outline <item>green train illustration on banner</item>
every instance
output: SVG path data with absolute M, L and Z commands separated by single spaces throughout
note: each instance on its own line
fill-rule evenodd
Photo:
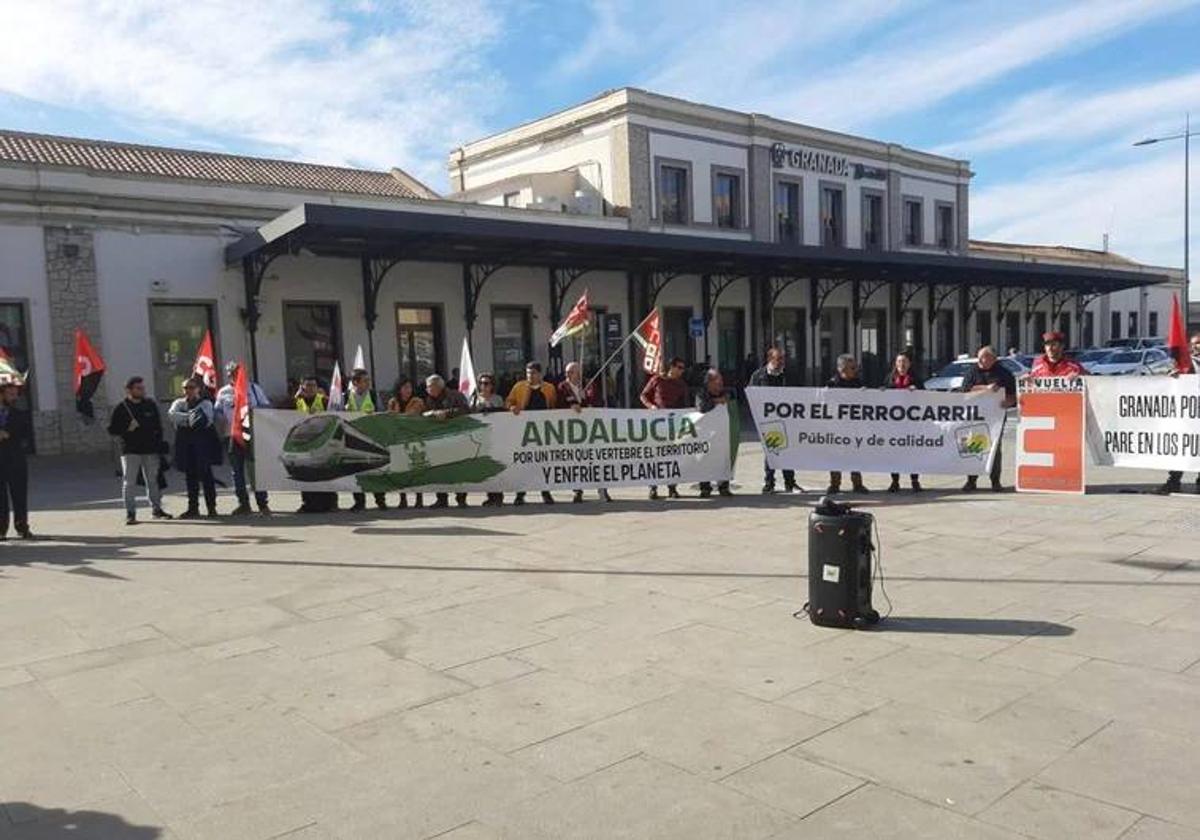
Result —
M 291 428 L 283 443 L 280 459 L 289 477 L 300 482 L 322 482 L 353 476 L 365 492 L 383 492 L 425 485 L 456 485 L 483 482 L 503 472 L 505 466 L 487 455 L 490 431 L 486 424 L 467 416 L 443 420 L 408 416 L 402 424 L 383 414 L 358 416 L 353 419 L 333 414 L 309 416 Z

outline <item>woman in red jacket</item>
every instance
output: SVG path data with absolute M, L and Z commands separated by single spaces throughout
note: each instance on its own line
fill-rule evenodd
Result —
M 902 353 L 896 356 L 891 370 L 885 380 L 884 387 L 893 389 L 916 390 L 923 390 L 923 384 L 915 375 L 912 370 L 912 360 L 906 355 Z M 900 491 L 900 473 L 891 473 L 891 483 L 887 492 L 894 493 Z M 913 492 L 921 492 L 920 475 L 911 473 L 910 478 Z

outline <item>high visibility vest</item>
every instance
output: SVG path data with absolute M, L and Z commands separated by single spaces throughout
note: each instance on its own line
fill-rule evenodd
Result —
M 311 405 L 301 396 L 296 398 L 295 405 L 297 410 L 302 412 L 308 414 L 324 411 L 326 406 L 324 396 L 319 393 L 314 396 Z
M 360 411 L 366 413 L 373 413 L 375 408 L 370 391 L 363 395 L 361 403 L 356 402 L 359 398 L 356 392 L 351 388 L 346 394 L 346 408 L 350 411 Z

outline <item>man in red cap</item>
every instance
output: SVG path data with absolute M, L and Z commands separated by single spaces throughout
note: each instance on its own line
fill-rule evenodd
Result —
M 1051 331 L 1043 334 L 1044 353 L 1034 363 L 1030 376 L 1034 378 L 1072 378 L 1084 375 L 1085 371 L 1082 366 L 1064 355 L 1065 343 L 1065 337 L 1062 332 Z

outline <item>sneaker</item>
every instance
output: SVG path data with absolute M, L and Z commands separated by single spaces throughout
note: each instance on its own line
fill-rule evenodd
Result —
M 132 526 L 137 524 L 137 519 L 135 514 L 128 514 L 124 523 L 128 526 Z
M 660 497 L 657 487 L 652 487 L 649 491 L 648 498 L 651 500 L 658 500 Z
M 467 498 L 465 494 L 456 494 L 455 500 L 456 506 L 460 508 L 464 508 L 468 507 Z
M 550 505 L 555 503 L 555 500 L 550 492 L 542 492 L 541 497 L 544 504 Z
M 22 526 L 17 526 L 16 531 L 19 537 L 24 540 L 33 540 L 34 536 L 29 526 L 27 524 Z
M 481 505 L 485 507 L 494 506 L 502 506 L 502 497 L 498 494 L 488 494 L 485 500 Z
M 583 490 L 576 490 L 573 492 L 572 503 L 578 504 L 583 502 Z
M 919 480 L 914 478 L 911 483 L 912 491 L 916 493 L 917 492 L 921 492 L 923 488 Z
M 1000 481 L 996 480 L 991 482 L 991 492 L 1002 492 L 1004 488 L 1003 487 Z
M 199 510 L 195 508 L 187 508 L 178 518 L 181 520 L 197 520 L 201 518 Z
M 900 488 L 900 484 L 898 478 L 892 481 L 887 489 L 887 493 L 895 493 L 899 492 Z
M 700 489 L 699 494 L 700 498 L 710 498 L 712 493 L 711 487 L 704 487 Z
M 870 493 L 870 490 L 862 483 L 852 484 L 852 492 L 865 495 Z
M 218 511 L 214 508 L 210 508 L 207 510 L 206 519 L 215 519 L 219 518 Z
M 1153 492 L 1159 495 L 1168 495 L 1181 492 L 1181 482 L 1173 481 L 1168 481 L 1163 484 L 1155 488 Z
M 239 503 L 231 513 L 231 516 L 239 517 L 249 515 L 252 513 L 252 509 L 248 503 Z
M 727 486 L 722 486 L 718 488 L 718 494 L 723 497 L 731 497 L 734 495 L 731 489 Z
M 801 491 L 802 493 L 802 488 L 796 483 L 792 482 L 792 483 L 785 484 L 784 492 L 791 493 Z
M 525 504 L 525 492 L 517 492 L 514 497 L 513 504 L 516 506 L 520 506 Z
M 354 513 L 361 512 L 365 511 L 365 502 L 357 501 L 349 508 L 349 512 Z
M 668 497 L 671 499 L 680 499 L 681 497 L 676 487 L 672 486 L 668 488 Z
M 381 498 L 376 500 L 376 508 L 379 510 L 387 510 L 388 506 L 385 499 Z
M 841 492 L 841 486 L 832 484 L 826 488 L 825 495 L 835 495 Z
M 260 505 L 258 509 L 260 515 L 264 517 L 268 517 L 272 515 L 272 511 L 269 506 L 270 505 L 263 503 L 265 504 Z
M 160 507 L 153 510 L 152 513 L 152 517 L 157 520 L 172 520 L 173 516 Z
M 961 488 L 962 492 L 975 492 L 978 490 L 976 478 L 968 478 L 967 480 Z
M 408 500 L 406 494 L 401 494 L 398 506 L 398 508 L 403 510 L 408 508 Z
M 775 493 L 775 486 L 773 482 L 765 482 L 762 489 L 762 494 L 767 495 Z
M 448 499 L 444 498 L 437 498 L 433 504 L 429 506 L 430 510 L 449 508 L 449 503 Z

